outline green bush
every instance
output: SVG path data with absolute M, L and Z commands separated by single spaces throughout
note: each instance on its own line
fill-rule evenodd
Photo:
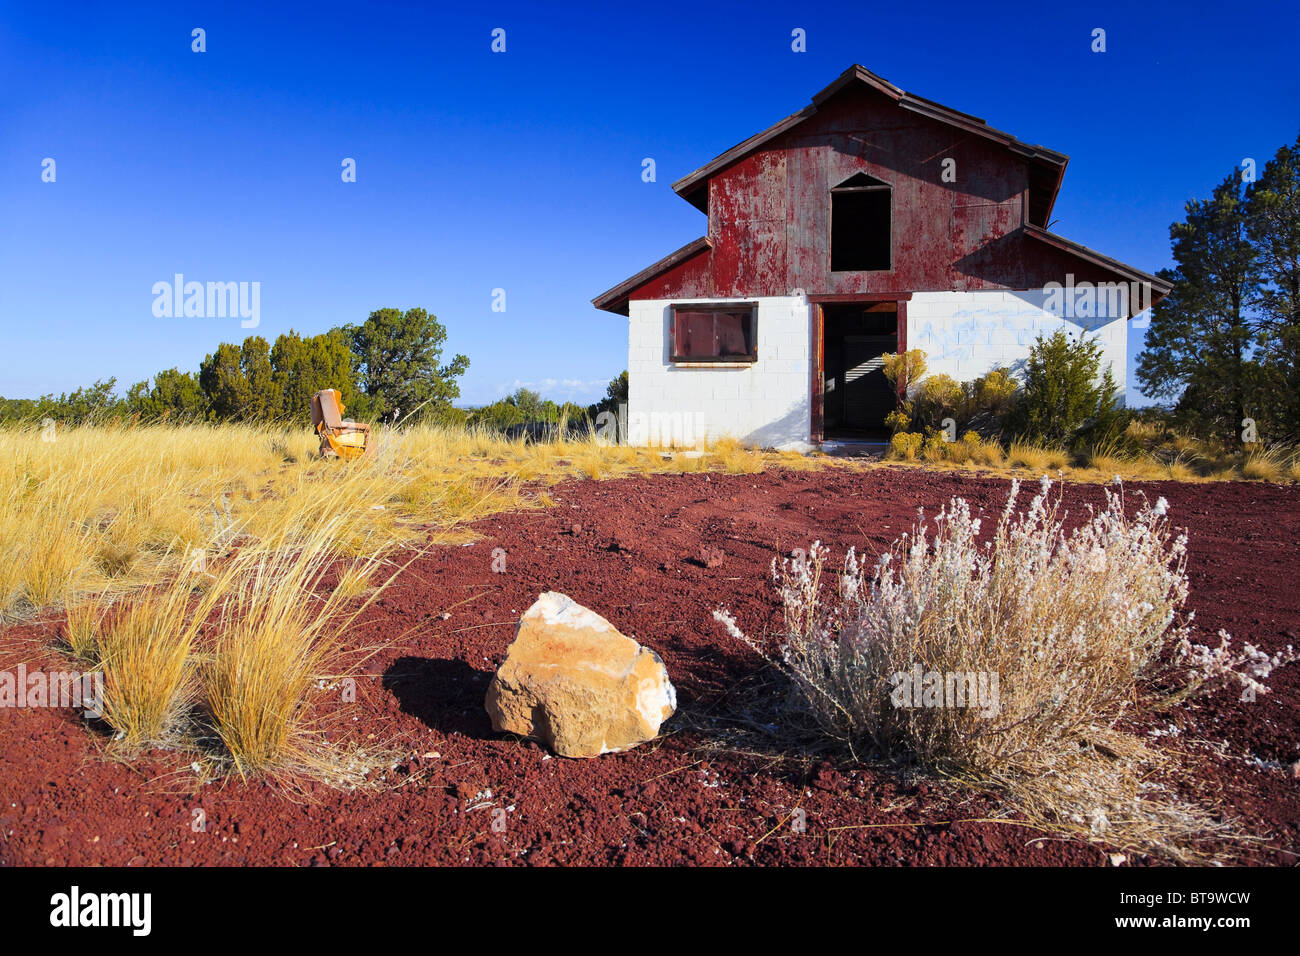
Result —
M 1102 349 L 1095 339 L 1081 336 L 1077 338 L 1059 329 L 1046 338 L 1040 334 L 1031 348 L 1025 367 L 1024 386 L 1014 419 L 1014 428 L 1029 441 L 1056 446 L 1095 443 L 1103 438 L 1113 438 L 1123 427 L 1124 416 L 1119 404 L 1119 393 L 1110 368 L 1101 371 Z

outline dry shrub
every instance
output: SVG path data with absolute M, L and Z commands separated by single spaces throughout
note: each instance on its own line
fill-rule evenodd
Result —
M 1248 647 L 1237 656 L 1224 644 L 1214 651 L 1194 644 L 1179 612 L 1187 596 L 1186 539 L 1169 528 L 1164 499 L 1126 517 L 1121 490 L 1106 490 L 1106 506 L 1068 534 L 1045 477 L 1027 510 L 1016 510 L 1017 482 L 989 543 L 979 544 L 980 520 L 956 497 L 936 516 L 934 537 L 927 537 L 924 519 L 868 572 L 850 550 L 835 600 L 822 594 L 827 550 L 815 543 L 807 561 L 774 563 L 773 571 L 785 609 L 779 654 L 772 654 L 745 638 L 724 610 L 714 614 L 731 632 L 774 662 L 793 682 L 801 708 L 827 734 L 857 754 L 865 751 L 975 783 L 1000 787 L 1043 824 L 1190 859 L 1198 828 L 1222 831 L 1203 814 L 1164 798 L 1144 778 L 1159 758 L 1118 727 L 1135 702 L 1159 682 L 1162 706 L 1205 685 L 1228 681 L 1259 688 L 1258 680 L 1283 661 Z
M 905 432 L 897 432 L 891 436 L 890 447 L 887 457 L 894 460 L 914 461 L 921 450 L 925 438 L 921 433 Z

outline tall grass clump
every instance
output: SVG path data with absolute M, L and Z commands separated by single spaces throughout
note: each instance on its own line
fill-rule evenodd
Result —
M 217 635 L 209 660 L 202 670 L 202 710 L 229 761 L 241 776 L 286 771 L 333 777 L 332 753 L 320 732 L 320 715 L 313 709 L 313 687 L 326 678 L 344 677 L 349 670 L 342 645 L 342 632 L 365 606 L 345 612 L 356 592 L 351 586 L 324 588 L 325 572 L 340 559 L 334 542 L 338 530 L 327 522 L 307 541 L 290 545 L 286 541 L 238 555 L 210 592 L 218 595 Z M 340 574 L 341 581 L 369 581 L 381 560 L 378 555 L 355 559 Z
M 1186 538 L 1169 527 L 1164 499 L 1125 515 L 1122 491 L 1106 489 L 1106 505 L 1069 532 L 1045 477 L 1027 509 L 1017 509 L 1017 483 L 988 543 L 980 543 L 981 521 L 959 497 L 940 510 L 930 537 L 923 520 L 870 570 L 850 550 L 833 596 L 825 594 L 827 550 L 815 543 L 806 561 L 774 563 L 773 570 L 785 611 L 777 652 L 749 641 L 724 609 L 714 613 L 730 632 L 766 656 L 792 681 L 798 710 L 856 755 L 866 753 L 1010 793 L 1033 818 L 1067 831 L 1126 840 L 1188 859 L 1187 841 L 1223 828 L 1183 805 L 1153 800 L 1156 791 L 1144 778 L 1159 759 L 1122 725 L 1139 700 L 1161 707 L 1209 684 L 1227 681 L 1260 688 L 1259 680 L 1291 654 L 1271 658 L 1248 645 L 1241 655 L 1229 651 L 1227 635 L 1216 650 L 1192 643 L 1190 623 L 1179 613 L 1187 597 Z
M 115 733 L 115 740 L 130 750 L 155 745 L 174 746 L 184 734 L 191 708 L 199 693 L 192 653 L 201 618 L 190 606 L 190 589 L 181 581 L 140 592 L 122 606 L 111 610 L 98 622 L 97 639 L 92 647 L 83 646 L 84 653 L 96 655 L 104 674 L 103 719 Z M 72 627 L 85 643 L 90 624 L 74 611 Z
M 63 648 L 74 658 L 82 663 L 94 665 L 100 663 L 100 633 L 108 614 L 112 609 L 111 605 L 101 605 L 95 602 L 75 602 L 69 599 L 66 603 L 66 611 L 63 629 Z
M 1241 466 L 1242 477 L 1248 480 L 1257 480 L 1271 482 L 1281 482 L 1286 480 L 1291 458 L 1283 446 L 1275 446 L 1268 448 L 1251 450 L 1246 456 Z

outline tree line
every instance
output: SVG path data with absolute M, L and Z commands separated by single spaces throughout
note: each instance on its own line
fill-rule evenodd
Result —
M 203 359 L 197 372 L 168 368 L 116 395 L 115 377 L 61 395 L 48 394 L 36 399 L 0 399 L 0 424 L 32 423 L 49 418 L 66 425 L 117 420 L 188 422 L 274 422 L 305 424 L 310 420 L 310 399 L 318 390 L 337 387 L 350 418 L 374 422 L 422 420 L 451 425 L 481 426 L 497 430 L 532 422 L 581 424 L 627 400 L 627 371 L 611 382 L 604 399 L 591 406 L 554 402 L 525 387 L 480 409 L 460 409 L 451 404 L 460 395 L 459 380 L 469 366 L 468 357 L 458 354 L 445 364 L 441 359 L 447 331 L 435 317 L 421 308 L 375 310 L 361 325 L 346 325 L 309 337 L 290 330 L 271 343 L 261 336 L 249 336 L 241 344 L 223 343 Z
M 447 330 L 423 308 L 406 309 L 376 309 L 362 324 L 341 326 L 311 337 L 290 330 L 271 343 L 261 336 L 249 336 L 241 344 L 223 343 L 203 359 L 197 372 L 167 369 L 129 387 L 123 397 L 117 397 L 115 377 L 60 395 L 49 394 L 36 399 L 0 399 L 0 422 L 38 421 L 46 417 L 68 424 L 120 419 L 223 422 L 232 421 L 303 423 L 310 421 L 310 397 L 323 388 L 338 388 L 350 418 L 387 422 L 406 415 L 436 415 L 447 410 L 460 393 L 458 381 L 469 366 L 469 359 L 459 353 L 444 364 L 442 356 Z

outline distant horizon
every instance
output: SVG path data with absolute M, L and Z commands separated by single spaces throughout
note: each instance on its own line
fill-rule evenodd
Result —
M 855 62 L 915 94 L 984 118 L 991 126 L 1070 155 L 1051 230 L 1151 273 L 1172 265 L 1168 227 L 1248 157 L 1261 167 L 1300 126 L 1300 75 L 1292 67 L 1300 10 L 1260 5 L 1227 22 L 1208 6 L 1099 4 L 1080 12 L 1017 2 L 990 12 L 956 4 L 881 10 L 864 22 L 858 5 L 709 7 L 536 9 L 508 2 L 485 12 L 402 4 L 375 7 L 152 4 L 11 9 L 1 25 L 0 200 L 8 227 L 0 236 L 0 317 L 8 341 L 0 367 L 0 395 L 13 399 L 65 393 L 115 376 L 118 393 L 166 368 L 194 372 L 219 343 L 361 323 L 376 308 L 425 308 L 448 329 L 443 361 L 460 352 L 471 359 L 456 407 L 481 407 L 525 387 L 559 403 L 593 404 L 628 363 L 626 322 L 592 307 L 590 299 L 707 231 L 706 216 L 672 192 L 671 183 L 810 102 L 811 96 Z M 156 286 L 176 276 L 234 286 L 236 307 L 207 318 L 155 307 Z M 1133 375 L 1143 332 L 1129 335 L 1127 403 L 1144 406 Z M 1106 30 L 1106 53 L 1089 49 L 1095 28 Z M 1027 74 L 1021 50 L 1051 65 Z M 700 68 L 703 50 L 733 70 Z M 807 53 L 792 52 L 794 28 L 805 31 Z M 505 52 L 492 52 L 496 29 L 504 30 Z

